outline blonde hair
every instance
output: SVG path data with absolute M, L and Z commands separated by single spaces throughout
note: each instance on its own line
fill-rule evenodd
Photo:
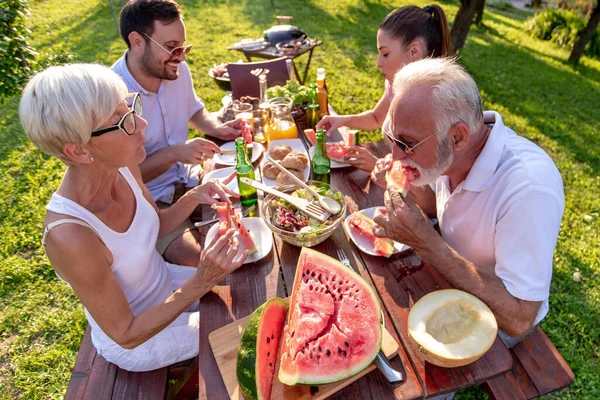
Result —
M 436 130 L 446 136 L 451 126 L 459 122 L 465 123 L 469 129 L 471 134 L 475 134 L 483 123 L 482 101 L 476 83 L 467 71 L 452 58 L 443 58 L 427 58 L 408 64 L 396 73 L 393 88 L 396 95 L 407 92 L 419 85 L 428 84 L 432 86 L 432 98 L 434 117 L 436 121 Z
M 43 152 L 61 159 L 67 165 L 73 164 L 63 152 L 63 146 L 68 143 L 75 144 L 86 144 L 90 139 L 92 131 L 96 130 L 106 122 L 126 96 L 128 92 L 126 85 L 118 75 L 106 67 L 96 64 L 68 64 L 51 67 L 33 76 L 23 91 L 19 111 L 20 121 L 29 140 Z

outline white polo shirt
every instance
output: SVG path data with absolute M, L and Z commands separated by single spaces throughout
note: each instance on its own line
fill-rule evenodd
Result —
M 451 194 L 448 176 L 439 177 L 435 184 L 438 217 L 443 238 L 453 249 L 480 268 L 493 269 L 511 295 L 522 300 L 533 301 L 543 301 L 535 322 L 541 321 L 548 312 L 548 301 L 553 265 L 553 256 L 564 209 L 564 194 L 562 178 L 553 161 L 541 148 L 503 125 L 502 118 L 497 112 L 484 112 L 485 123 L 493 123 L 493 128 L 481 153 L 464 181 Z
M 149 123 L 144 132 L 146 136 L 144 146 L 148 155 L 166 147 L 185 142 L 188 138 L 188 124 L 193 115 L 204 108 L 204 103 L 195 93 L 189 68 L 185 62 L 179 63 L 179 77 L 174 81 L 163 80 L 157 92 L 151 92 L 143 88 L 133 77 L 127 67 L 126 60 L 127 52 L 112 65 L 111 69 L 119 75 L 126 84 L 130 92 L 140 92 L 143 104 L 143 118 Z M 197 176 L 201 168 L 197 165 L 189 165 L 177 162 L 164 173 L 146 184 L 155 201 L 161 201 L 169 204 L 173 203 L 174 183 L 183 183 L 187 186 L 194 186 L 198 184 Z

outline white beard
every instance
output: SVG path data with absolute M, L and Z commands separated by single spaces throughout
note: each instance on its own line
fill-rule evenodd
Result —
M 401 164 L 407 166 L 415 168 L 419 173 L 418 178 L 414 179 L 411 184 L 415 186 L 423 186 L 435 183 L 438 178 L 450 167 L 454 159 L 454 153 L 452 148 L 449 143 L 449 138 L 446 136 L 439 141 L 436 152 L 436 159 L 434 165 L 430 168 L 423 168 L 411 158 L 407 157 L 401 160 Z

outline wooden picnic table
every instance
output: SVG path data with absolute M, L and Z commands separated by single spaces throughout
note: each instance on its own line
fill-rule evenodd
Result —
M 407 265 L 421 262 L 415 254 L 397 254 L 388 258 L 369 256 L 359 251 L 346 235 L 341 225 L 329 239 L 313 248 L 336 258 L 337 250 L 342 249 L 349 258 L 353 268 L 375 287 L 383 304 L 386 328 L 400 345 L 399 354 L 390 360 L 393 367 L 404 372 L 405 382 L 400 384 L 389 384 L 377 369 L 354 382 L 330 398 L 337 399 L 369 398 L 378 399 L 417 399 L 435 396 L 483 383 L 510 370 L 512 363 L 511 354 L 498 337 L 488 352 L 479 360 L 467 366 L 449 369 L 438 367 L 423 361 L 415 348 L 410 345 L 407 329 L 407 318 L 412 304 L 427 293 L 449 287 L 448 283 L 436 273 L 432 266 L 425 265 L 419 271 L 401 278 L 399 272 Z M 267 257 L 255 263 L 242 266 L 200 300 L 200 312 L 199 399 L 228 399 L 228 395 L 207 338 L 211 332 L 248 315 L 267 300 L 275 296 L 285 298 L 290 294 L 300 249 L 275 237 L 272 251 Z M 383 204 L 383 190 L 370 182 L 368 173 L 352 167 L 331 170 L 331 184 L 343 192 L 349 213 L 362 209 Z M 382 157 L 388 150 L 384 142 L 369 144 L 370 150 Z M 203 211 L 204 218 L 210 218 L 215 214 L 208 206 Z M 216 167 L 210 159 L 205 165 L 206 173 Z M 258 179 L 260 172 L 257 161 L 256 170 Z

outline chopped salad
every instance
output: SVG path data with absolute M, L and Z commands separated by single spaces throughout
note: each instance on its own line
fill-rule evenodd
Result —
M 279 198 L 275 200 L 271 200 L 271 206 L 273 210 L 272 219 L 272 223 L 280 229 L 294 233 L 303 234 L 317 234 L 326 228 L 332 225 L 337 218 L 337 214 L 329 217 L 325 222 L 321 222 L 299 210 L 284 199 Z M 319 194 L 333 199 L 342 205 L 343 198 L 341 192 L 334 192 L 328 188 L 309 185 Z M 305 189 L 299 188 L 290 195 L 305 199 L 313 199 L 313 196 Z

